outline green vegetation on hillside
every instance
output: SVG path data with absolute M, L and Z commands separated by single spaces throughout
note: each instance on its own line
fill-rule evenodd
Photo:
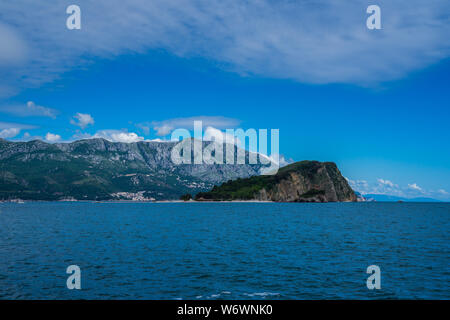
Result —
M 297 162 L 279 169 L 278 173 L 276 175 L 256 176 L 244 179 L 238 179 L 233 181 L 229 181 L 219 186 L 215 186 L 210 192 L 201 192 L 196 195 L 194 199 L 198 200 L 250 200 L 254 199 L 257 192 L 263 189 L 269 191 L 282 181 L 287 179 L 292 172 L 296 172 L 308 179 L 313 179 L 317 171 L 322 165 L 319 161 L 306 161 Z M 309 197 L 324 193 L 324 191 L 312 189 L 301 196 Z M 325 163 L 325 165 L 331 166 L 335 166 L 335 163 Z
M 101 140 L 92 139 L 79 141 L 69 144 L 58 145 L 45 143 L 38 140 L 27 142 L 9 142 L 5 140 L 0 140 L 0 200 L 22 199 L 27 200 L 44 200 L 51 201 L 72 198 L 80 200 L 108 200 L 115 199 L 114 194 L 121 192 L 127 192 L 131 193 L 144 192 L 144 197 L 158 199 L 177 199 L 183 194 L 188 192 L 204 190 L 199 180 L 189 176 L 181 174 L 174 170 L 165 172 L 156 166 L 152 167 L 146 162 L 139 158 L 139 155 L 146 160 L 155 154 L 157 147 L 151 148 L 146 144 L 116 144 Z M 190 187 L 190 183 L 196 183 L 199 187 Z
M 180 200 L 184 201 L 188 201 L 192 199 L 192 195 L 190 194 L 185 194 L 181 196 L 180 199 Z
M 219 186 L 215 186 L 210 192 L 199 192 L 194 199 L 201 201 L 248 200 L 258 200 L 282 202 L 324 202 L 347 201 L 357 201 L 356 195 L 340 172 L 335 164 L 331 162 L 305 161 L 301 161 L 282 168 L 275 175 L 263 176 L 255 176 L 245 179 L 238 179 L 234 181 L 229 181 Z

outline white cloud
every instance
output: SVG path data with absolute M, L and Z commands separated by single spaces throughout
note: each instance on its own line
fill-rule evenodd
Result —
M 155 130 L 157 135 L 160 136 L 165 136 L 169 134 L 174 128 L 174 127 L 167 125 L 163 125 L 161 126 L 155 126 L 154 129 Z
M 12 138 L 16 136 L 20 133 L 21 129 L 19 128 L 8 128 L 0 131 L 0 138 L 6 139 L 8 138 Z
M 48 132 L 45 137 L 45 140 L 49 142 L 56 142 L 60 140 L 61 140 L 61 136 L 57 134 L 53 134 L 49 132 Z
M 292 159 L 287 159 L 282 155 L 278 155 L 278 157 L 276 157 L 272 155 L 268 156 L 264 154 L 258 154 L 261 156 L 269 160 L 281 168 L 282 167 L 284 167 L 294 162 Z
M 70 123 L 74 125 L 78 126 L 83 129 L 85 129 L 88 125 L 92 125 L 95 123 L 93 118 L 90 114 L 76 113 L 73 118 L 75 118 L 70 120 Z
M 204 132 L 203 141 L 214 141 L 221 144 L 226 142 L 230 143 L 230 142 L 240 148 L 245 148 L 241 140 L 237 137 L 229 134 L 214 127 L 208 126 Z M 292 163 L 294 161 L 291 159 L 287 160 L 283 155 L 279 155 L 276 157 L 272 155 L 261 154 L 259 155 L 265 158 L 276 164 L 280 167 L 283 167 Z M 258 154 L 258 152 L 253 152 Z M 257 147 L 258 146 L 252 146 Z
M 410 188 L 410 189 L 422 192 L 423 191 L 421 187 L 420 187 L 415 183 L 411 184 L 408 184 L 408 188 Z
M 346 178 L 353 190 L 357 191 L 364 195 L 369 194 L 376 194 L 389 195 L 407 198 L 423 197 L 424 196 L 439 199 L 449 199 L 449 194 L 444 189 L 440 189 L 436 191 L 426 189 L 421 187 L 416 183 L 408 184 L 405 186 L 400 186 L 390 180 L 384 179 L 377 179 L 376 182 L 369 182 L 365 180 L 354 180 Z
M 16 65 L 22 63 L 26 58 L 25 54 L 28 50 L 24 41 L 18 32 L 14 29 L 0 22 L 0 66 L 7 66 Z
M 286 159 L 285 156 L 281 155 L 280 154 L 279 161 L 279 166 L 282 167 L 286 166 L 290 164 L 294 163 L 294 160 L 291 158 Z
M 139 136 L 135 133 L 127 133 L 121 132 L 123 133 L 112 134 L 111 136 L 113 140 L 114 141 L 119 142 L 123 142 L 127 143 L 143 141 L 144 139 L 144 138 Z
M 23 124 L 18 123 L 4 122 L 0 121 L 0 130 L 3 129 L 15 128 L 24 129 L 34 129 L 37 127 L 33 125 Z
M 203 137 L 204 142 L 205 141 L 214 141 L 219 143 L 230 142 L 234 144 L 239 145 L 241 144 L 241 142 L 238 138 L 233 135 L 228 134 L 216 128 L 209 126 L 205 129 Z
M 397 184 L 391 181 L 391 180 L 379 178 L 374 182 L 369 182 L 366 180 L 358 180 L 346 179 L 349 183 L 353 190 L 357 191 L 364 195 L 365 194 L 383 194 L 399 196 L 401 197 L 406 196 L 404 188 L 401 187 Z
M 93 136 L 90 138 L 102 138 L 112 142 L 118 142 L 131 143 L 135 142 L 144 141 L 144 137 L 138 136 L 136 133 L 117 130 L 103 130 L 99 131 Z
M 3 26 L 0 32 L 1 64 L 5 66 L 0 73 L 0 87 L 36 86 L 53 80 L 62 73 L 90 62 L 86 57 L 112 58 L 125 53 L 143 53 L 156 49 L 162 49 L 181 57 L 200 57 L 219 62 L 220 66 L 243 75 L 260 75 L 265 77 L 284 78 L 310 83 L 353 83 L 367 85 L 401 78 L 414 71 L 422 69 L 448 57 L 450 53 L 450 26 L 446 12 L 450 12 L 450 2 L 442 0 L 377 1 L 382 11 L 382 30 L 369 30 L 364 26 L 367 15 L 365 11 L 369 3 L 365 0 L 341 1 L 318 0 L 314 1 L 266 0 L 233 1 L 211 0 L 130 0 L 125 3 L 121 0 L 100 0 L 85 2 L 81 5 L 83 22 L 81 31 L 69 32 L 63 22 L 67 2 L 62 0 L 48 2 L 16 0 L 0 2 Z M 10 64 L 18 54 L 27 53 L 20 66 Z
M 149 135 L 150 133 L 151 126 L 147 123 L 140 123 L 135 125 L 137 126 L 136 127 L 142 130 L 143 131 L 145 135 Z
M 47 117 L 55 119 L 58 112 L 54 109 L 42 106 L 37 105 L 32 101 L 30 101 L 25 104 L 14 105 L 2 106 L 0 108 L 0 112 L 6 113 L 17 116 L 22 117 L 27 117 L 38 116 Z
M 92 137 L 92 135 L 88 133 L 87 133 L 78 132 L 74 134 L 71 138 L 71 139 L 76 140 L 91 139 Z
M 145 122 L 136 125 L 143 130 L 145 134 L 149 135 L 150 128 L 153 128 L 158 136 L 165 136 L 171 133 L 173 130 L 181 128 L 192 130 L 194 125 L 194 121 L 202 121 L 202 127 L 212 127 L 220 129 L 230 129 L 235 127 L 239 125 L 240 121 L 236 119 L 219 116 L 197 116 L 195 117 L 177 118 L 160 121 Z
M 392 188 L 395 187 L 397 187 L 397 185 L 396 185 L 392 182 L 388 180 L 381 179 L 377 179 L 377 180 L 380 184 L 388 186 Z
M 173 142 L 169 140 L 165 140 L 157 138 L 156 139 L 146 140 L 144 141 L 151 142 L 155 142 L 164 143 Z
M 40 136 L 35 135 L 31 135 L 29 132 L 25 132 L 22 137 L 18 139 L 19 138 L 14 139 L 17 141 L 27 141 L 38 140 L 42 140 L 44 139 Z

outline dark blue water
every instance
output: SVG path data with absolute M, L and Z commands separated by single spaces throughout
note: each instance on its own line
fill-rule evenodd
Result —
M 0 299 L 257 299 L 336 299 L 425 298 L 450 299 L 450 235 L 450 204 L 364 203 L 302 204 L 240 203 L 42 203 L 4 204 L 0 205 Z M 82 290 L 67 290 L 66 285 L 66 267 L 73 264 L 81 266 Z M 381 290 L 368 290 L 366 286 L 366 267 L 374 264 L 381 268 Z

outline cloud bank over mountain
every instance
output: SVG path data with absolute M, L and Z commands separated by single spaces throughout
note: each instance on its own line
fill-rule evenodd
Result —
M 201 121 L 203 126 L 208 126 L 220 129 L 225 129 L 234 128 L 239 125 L 240 121 L 237 119 L 220 116 L 193 116 L 195 117 L 176 118 L 159 121 L 144 122 L 135 125 L 140 129 L 147 135 L 149 134 L 151 129 L 155 130 L 157 136 L 166 136 L 171 133 L 175 129 L 184 128 L 190 130 L 192 129 L 195 121 Z

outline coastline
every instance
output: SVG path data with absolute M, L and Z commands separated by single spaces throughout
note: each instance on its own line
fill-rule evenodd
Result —
M 12 204 L 41 203 L 84 203 L 103 204 L 112 203 L 135 204 L 141 204 L 145 203 L 148 204 L 152 203 L 159 204 L 164 203 L 168 204 L 177 203 L 187 203 L 185 204 L 194 203 L 298 203 L 296 204 L 305 203 L 388 203 L 407 204 L 436 203 L 445 204 L 450 203 L 449 201 L 432 202 L 422 201 L 424 202 L 414 201 L 353 201 L 319 202 L 279 202 L 273 201 L 251 200 L 235 200 L 213 201 L 199 201 L 191 200 L 193 201 L 173 200 L 138 201 L 130 200 L 110 200 L 104 201 L 82 200 L 27 200 L 16 199 L 12 200 L 0 200 L 0 204 Z
M 104 203 L 278 203 L 280 202 L 270 201 L 251 200 L 219 201 L 198 201 L 168 200 L 141 201 L 140 200 L 136 201 L 132 200 L 108 200 L 104 201 L 82 200 L 29 200 L 15 199 L 13 200 L 5 200 L 7 201 L 0 200 L 0 203 L 17 203 L 15 204 L 34 203 L 44 202 L 53 203 L 67 203 L 71 202 L 90 203 L 95 203 L 99 204 Z

